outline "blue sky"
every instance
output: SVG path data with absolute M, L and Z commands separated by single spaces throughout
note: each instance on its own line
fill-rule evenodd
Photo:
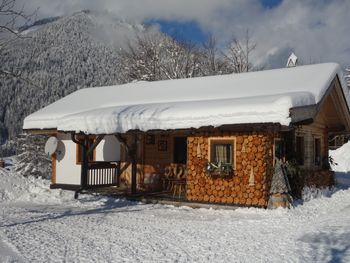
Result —
M 155 19 L 150 19 L 145 21 L 147 25 L 148 24 L 154 24 L 158 26 L 162 32 L 166 33 L 176 39 L 180 41 L 184 41 L 197 43 L 201 43 L 205 41 L 211 32 L 207 32 L 203 31 L 199 25 L 194 21 L 185 21 L 187 22 L 175 20 Z M 275 7 L 279 5 L 283 0 L 260 0 L 262 6 L 266 9 L 270 9 Z
M 303 63 L 322 62 L 337 62 L 346 67 L 350 67 L 350 36 L 349 32 L 350 18 L 350 0 L 98 0 L 62 0 L 58 1 L 38 0 L 15 0 L 20 6 L 24 5 L 29 14 L 39 6 L 38 18 L 63 15 L 69 15 L 76 11 L 86 9 L 104 12 L 133 23 L 141 23 L 145 22 L 159 25 L 160 30 L 169 34 L 178 39 L 200 43 L 207 37 L 208 33 L 212 33 L 222 48 L 233 36 L 242 40 L 247 29 L 248 29 L 253 42 L 257 44 L 252 61 L 258 66 L 263 66 L 267 68 L 281 67 L 285 66 L 288 57 L 293 50 Z
M 163 32 L 168 34 L 174 38 L 180 41 L 184 41 L 198 43 L 204 42 L 208 35 L 208 32 L 204 32 L 200 27 L 195 21 L 183 22 L 174 20 L 152 19 L 153 20 L 148 20 L 147 19 L 146 24 L 151 24 L 159 26 L 160 30 Z
M 262 5 L 266 8 L 272 8 L 279 5 L 282 1 L 283 0 L 261 0 Z

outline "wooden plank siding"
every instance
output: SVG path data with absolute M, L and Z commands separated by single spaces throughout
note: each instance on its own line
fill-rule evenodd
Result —
M 159 174 L 161 177 L 164 173 L 165 168 L 174 162 L 174 158 L 173 154 L 174 150 L 174 141 L 175 137 L 186 137 L 187 133 L 179 131 L 180 132 L 167 132 L 147 133 L 143 133 L 138 135 L 137 154 L 137 169 L 138 187 L 142 189 L 145 177 L 151 174 Z M 127 154 L 125 148 L 121 145 L 121 181 L 129 185 L 131 181 L 131 169 L 130 160 L 128 160 Z M 154 136 L 154 144 L 146 143 L 146 137 L 149 135 Z M 132 135 L 127 134 L 122 136 L 126 139 L 128 144 L 132 144 Z M 160 149 L 161 144 L 164 148 L 164 141 L 166 145 L 166 149 Z
M 323 165 L 325 160 L 327 160 L 328 156 L 328 151 L 327 134 L 325 128 L 321 128 L 314 125 L 305 125 L 301 126 L 296 129 L 295 136 L 300 136 L 304 137 L 304 165 L 301 166 L 306 169 L 321 169 L 322 165 Z M 315 160 L 315 147 L 314 142 L 315 138 L 321 139 L 321 165 L 315 165 L 314 158 Z
M 216 132 L 205 132 L 203 131 L 190 134 L 178 132 L 173 132 L 154 134 L 155 138 L 155 144 L 146 144 L 145 141 L 146 134 L 139 134 L 137 175 L 138 181 L 138 187 L 142 188 L 144 178 L 148 174 L 156 173 L 164 177 L 164 171 L 165 167 L 173 163 L 174 137 L 187 136 L 187 175 L 186 196 L 187 200 L 192 201 L 206 202 L 236 205 L 241 205 L 266 207 L 269 195 L 268 192 L 270 187 L 273 170 L 274 142 L 274 138 L 280 137 L 279 132 L 236 132 L 228 131 L 224 132 L 216 130 Z M 218 138 L 227 139 L 235 139 L 234 155 L 235 169 L 231 177 L 227 178 L 217 178 L 208 176 L 203 165 L 209 161 L 209 147 L 210 140 L 217 140 Z M 129 186 L 131 182 L 131 166 L 126 157 L 125 150 L 122 151 L 121 174 L 121 180 Z M 167 141 L 167 150 L 161 151 L 158 148 L 158 141 Z M 254 185 L 249 185 L 249 178 L 253 172 L 255 181 Z M 130 143 L 132 136 L 124 135 Z
M 54 153 L 51 158 L 52 165 L 52 169 L 51 184 L 56 184 L 56 163 L 57 159 L 56 157 L 56 153 Z

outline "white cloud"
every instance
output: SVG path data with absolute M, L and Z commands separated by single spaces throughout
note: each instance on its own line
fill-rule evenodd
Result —
M 106 11 L 127 19 L 141 21 L 150 18 L 171 19 L 184 21 L 188 20 L 197 21 L 203 30 L 213 32 L 219 39 L 224 40 L 233 35 L 239 37 L 248 29 L 257 43 L 256 58 L 259 63 L 274 67 L 284 65 L 291 49 L 306 63 L 333 61 L 341 63 L 343 66 L 350 65 L 350 0 L 285 0 L 278 6 L 272 9 L 264 9 L 258 0 L 98 0 L 63 0 L 59 1 L 37 0 L 16 0 L 23 2 L 29 10 L 39 6 L 39 17 L 68 14 L 83 9 Z

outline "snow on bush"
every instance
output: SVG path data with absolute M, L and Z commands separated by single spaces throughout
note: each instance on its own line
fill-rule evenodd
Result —
M 308 187 L 304 187 L 302 191 L 302 200 L 305 202 L 307 202 L 313 199 L 324 197 L 331 197 L 331 196 L 336 190 L 337 189 L 333 187 L 331 188 L 324 188 Z
M 17 151 L 18 153 L 17 158 L 17 162 L 15 163 L 14 170 L 19 174 L 26 176 L 33 176 L 37 178 L 41 178 L 50 179 L 52 174 L 51 161 L 51 157 L 47 155 L 44 151 L 44 146 L 48 137 L 42 135 L 38 135 L 20 134 L 17 139 Z
M 49 185 L 51 181 L 40 178 L 36 178 L 32 176 L 24 177 L 14 172 L 4 169 L 0 168 L 0 202 L 19 201 L 34 201 L 40 203 L 58 203 L 63 202 L 66 200 L 70 200 L 73 198 L 73 194 L 71 192 L 67 192 L 60 190 L 50 190 Z
M 337 172 L 341 172 L 346 173 L 350 171 L 350 142 L 348 142 L 341 147 L 335 150 L 331 150 L 329 151 L 329 155 L 331 156 L 334 161 L 334 164 L 332 164 L 332 169 Z

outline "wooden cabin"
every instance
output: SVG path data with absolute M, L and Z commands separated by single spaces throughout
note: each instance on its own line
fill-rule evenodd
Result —
M 298 171 L 298 176 L 290 178 L 290 183 L 301 187 L 305 185 L 328 186 L 333 184 L 333 173 L 329 170 L 328 155 L 328 135 L 332 132 L 350 132 L 349 92 L 342 82 L 341 70 L 337 64 L 327 63 L 257 72 L 187 79 L 152 82 L 141 82 L 109 87 L 91 88 L 80 90 L 28 116 L 24 122 L 24 130 L 33 134 L 47 134 L 58 138 L 58 147 L 52 157 L 53 163 L 52 187 L 79 191 L 108 185 L 116 189 L 123 187 L 133 194 L 143 192 L 167 193 L 171 198 L 194 202 L 266 207 L 269 198 L 275 160 L 280 159 L 293 165 Z

